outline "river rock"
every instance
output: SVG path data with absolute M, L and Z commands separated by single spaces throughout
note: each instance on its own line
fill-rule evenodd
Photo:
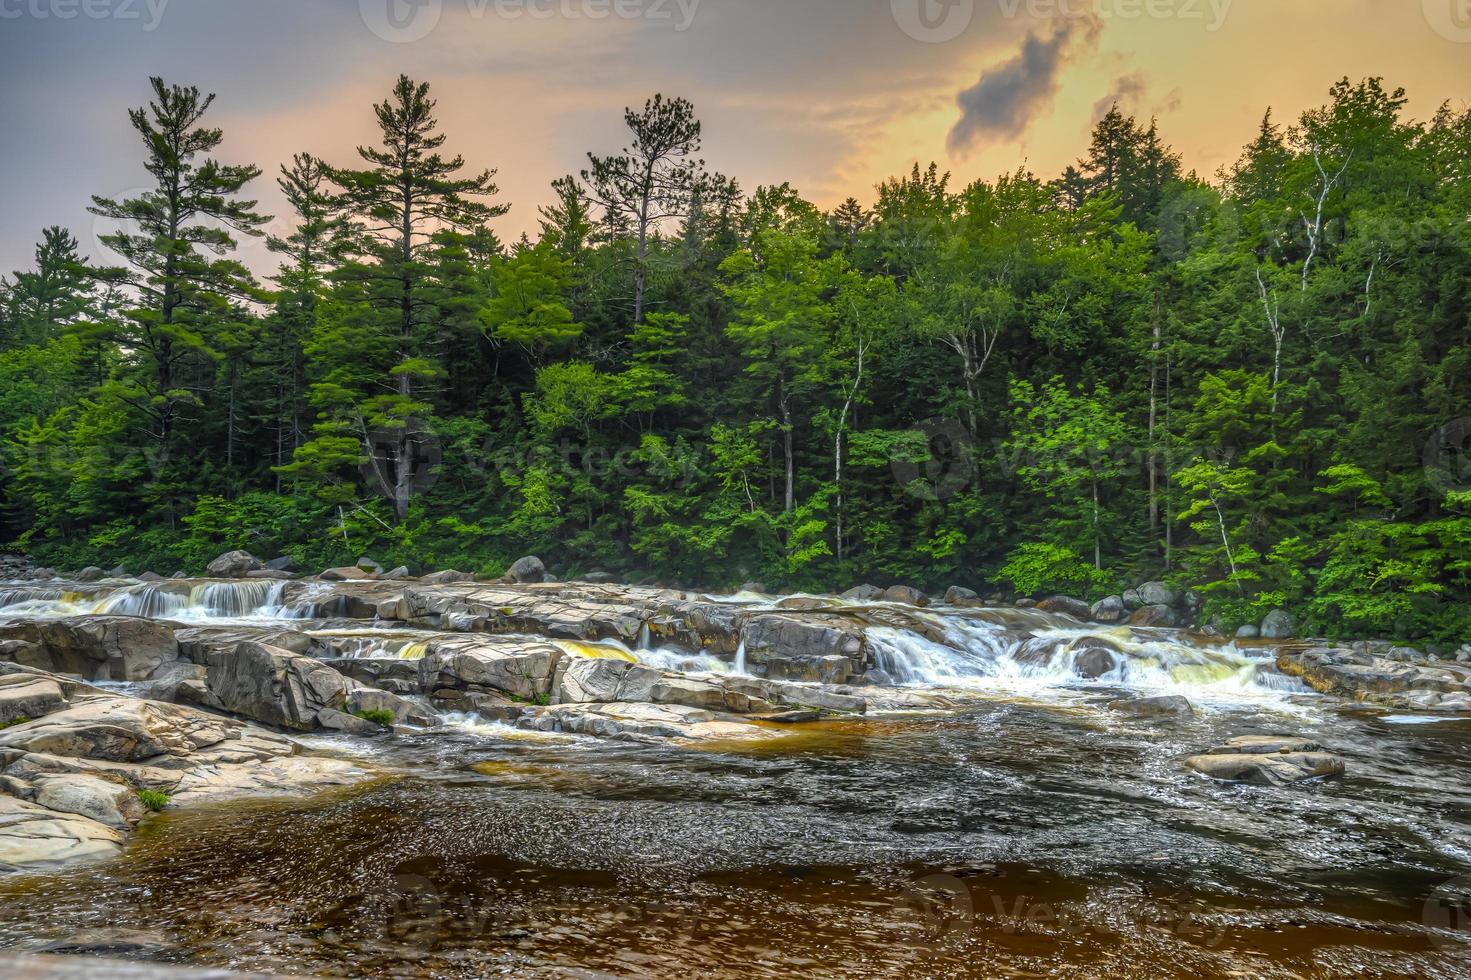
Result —
M 872 585 L 864 584 L 850 589 L 841 594 L 840 598 L 853 602 L 868 603 L 879 601 L 884 594 L 884 590 Z
M 768 595 L 767 585 L 761 582 L 751 581 L 743 584 L 738 591 L 742 593 L 751 593 L 759 595 Z
M 396 725 L 409 725 L 417 727 L 433 727 L 437 722 L 437 718 L 433 712 L 412 700 L 381 690 L 349 681 L 349 690 L 346 703 L 346 712 L 354 713 L 387 711 L 392 714 Z
M 1165 628 L 1174 627 L 1177 621 L 1174 611 L 1168 605 L 1147 605 L 1131 613 L 1127 621 L 1129 626 Z
M 1322 745 L 1315 740 L 1293 736 L 1271 735 L 1250 735 L 1233 738 L 1223 745 L 1214 748 L 1205 754 L 1212 755 L 1241 754 L 1252 755 L 1263 755 L 1305 753 L 1314 753 L 1323 751 Z
M 1145 604 L 1142 599 L 1137 589 L 1125 590 L 1121 597 L 1124 603 L 1126 610 L 1131 611 L 1139 609 Z
M 533 556 L 528 556 L 519 559 L 513 563 L 507 573 L 508 580 L 516 584 L 539 583 L 546 581 L 547 571 L 544 564 L 540 558 Z
M 323 724 L 336 719 L 332 715 L 322 716 L 325 711 L 340 712 L 347 701 L 348 683 L 343 676 L 315 659 L 262 643 L 247 640 L 230 648 L 206 647 L 201 665 L 207 669 L 205 707 L 227 711 L 255 721 L 302 731 L 312 731 L 322 727 L 339 727 Z
M 1037 608 L 1045 612 L 1067 616 L 1080 621 L 1087 621 L 1091 616 L 1091 608 L 1088 603 L 1078 599 L 1066 596 L 1053 596 L 1042 600 L 1037 603 Z
M 474 574 L 451 570 L 442 570 L 425 576 L 420 580 L 426 583 L 436 585 L 443 585 L 467 582 L 474 582 Z
M 1176 695 L 1135 698 L 1114 701 L 1109 703 L 1108 708 L 1117 713 L 1134 717 L 1147 718 L 1186 718 L 1193 717 L 1195 713 L 1192 705 L 1185 697 Z
M 1114 672 L 1118 666 L 1115 656 L 1109 650 L 1098 647 L 1090 647 L 1077 652 L 1073 661 L 1073 670 L 1079 676 L 1086 679 L 1096 679 Z
M 565 654 L 552 644 L 491 637 L 442 638 L 430 645 L 430 650 L 419 663 L 421 689 L 427 691 L 474 688 L 490 689 L 528 700 L 550 697 L 556 666 Z
M 1120 623 L 1128 616 L 1122 596 L 1111 596 L 1103 599 L 1092 606 L 1089 612 L 1089 618 L 1096 622 L 1107 624 L 1115 624 Z
M 300 571 L 300 567 L 294 558 L 288 555 L 275 558 L 265 562 L 265 569 L 273 571 L 295 573 Z
M 319 577 L 324 581 L 335 582 L 345 582 L 374 579 L 376 575 L 368 569 L 353 566 L 328 569 L 322 572 Z
M 1297 631 L 1297 622 L 1294 616 L 1285 610 L 1278 609 L 1268 613 L 1261 625 L 1260 632 L 1261 638 L 1272 639 L 1286 639 L 1295 636 Z
M 1236 632 L 1236 637 L 1240 639 L 1257 639 L 1261 635 L 1259 627 L 1255 625 L 1249 624 L 1240 627 Z
M 1140 602 L 1144 606 L 1158 605 L 1163 606 L 1173 606 L 1178 598 L 1177 592 L 1161 582 L 1156 581 L 1144 583 L 1137 589 Z
M 614 574 L 602 571 L 590 571 L 580 577 L 580 581 L 590 584 L 599 585 L 612 585 L 619 583 L 619 576 Z
M 958 586 L 951 586 L 946 592 L 944 598 L 945 605 L 959 607 L 975 606 L 980 604 L 980 598 L 978 594 L 970 589 Z
M 826 663 L 831 664 L 826 658 L 841 657 L 849 664 L 847 672 L 850 676 L 862 673 L 865 654 L 865 642 L 861 627 L 851 621 L 830 617 L 793 617 L 777 615 L 764 615 L 748 621 L 744 633 L 748 662 L 755 665 L 763 665 L 782 660 L 792 665 Z M 788 667 L 784 665 L 778 670 L 787 671 Z
M 62 688 L 56 681 L 47 678 L 25 674 L 0 675 L 0 726 L 10 726 L 23 719 L 28 720 L 39 718 L 61 709 L 67 704 Z
M 126 830 L 137 824 L 145 816 L 145 810 L 137 793 L 133 788 L 93 776 L 80 774 L 59 774 L 36 779 L 34 803 L 53 811 L 83 816 L 115 829 Z
M 906 585 L 894 585 L 884 591 L 880 597 L 881 601 L 897 603 L 920 607 L 927 607 L 930 603 L 930 599 L 922 591 Z
M 75 577 L 75 581 L 82 583 L 87 583 L 99 581 L 103 578 L 105 574 L 104 570 L 96 566 L 88 566 L 80 571 Z
M 119 831 L 84 816 L 53 811 L 37 804 L 0 793 L 0 872 L 38 871 L 115 857 L 122 852 L 123 836 Z
M 1461 704 L 1471 693 L 1471 669 L 1464 665 L 1444 662 L 1404 662 L 1348 648 L 1319 648 L 1279 652 L 1278 667 L 1283 673 L 1300 678 L 1318 692 L 1381 703 L 1396 707 L 1430 710 L 1461 711 Z
M 1340 759 L 1324 752 L 1297 752 L 1270 754 L 1248 754 L 1233 752 L 1194 756 L 1186 760 L 1187 767 L 1219 781 L 1244 783 L 1263 786 L 1279 786 L 1311 779 L 1335 778 L 1344 775 L 1345 767 Z
M 62 619 L 0 622 L 0 641 L 20 641 L 22 645 L 0 655 L 15 662 L 44 671 L 82 676 L 87 679 L 129 681 L 145 680 L 162 664 L 177 659 L 178 651 L 172 627 L 160 621 L 118 616 L 90 616 Z
M 208 564 L 207 573 L 210 578 L 243 578 L 246 573 L 263 570 L 265 566 L 258 558 L 246 551 L 240 550 L 222 554 Z

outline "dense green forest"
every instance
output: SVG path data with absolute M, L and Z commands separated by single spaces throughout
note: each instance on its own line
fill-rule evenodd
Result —
M 293 210 L 289 233 L 268 237 L 280 267 L 263 281 L 232 256 L 243 237 L 267 234 L 255 200 L 262 169 L 216 161 L 250 157 L 207 120 L 213 96 L 154 80 L 151 103 L 129 113 L 152 188 L 129 199 L 91 199 L 117 266 L 88 264 L 67 229 L 46 228 L 32 268 L 0 281 L 0 428 L 4 441 L 2 540 L 48 565 L 196 571 L 222 550 L 239 547 L 320 567 L 358 559 L 496 573 L 529 551 L 565 575 L 597 569 L 692 585 L 832 589 L 867 580 L 1099 596 L 1159 575 L 1202 590 L 1209 615 L 1226 629 L 1286 606 L 1318 632 L 1462 641 L 1471 629 L 1471 477 L 1463 454 L 1471 428 L 1471 110 L 1446 105 L 1426 123 L 1407 118 L 1404 95 L 1374 79 L 1334 84 L 1325 103 L 1286 123 L 1269 111 L 1237 163 L 1207 180 L 1187 171 L 1156 126 L 1110 111 L 1077 164 L 1051 180 L 1022 171 L 961 187 L 933 165 L 896 178 L 826 214 L 789 185 L 745 189 L 701 160 L 701 123 L 688 101 L 659 97 L 626 112 L 627 146 L 592 148 L 584 171 L 556 179 L 536 236 L 502 242 L 489 225 L 508 210 L 489 171 L 463 161 L 437 123 L 428 86 L 402 78 L 373 110 L 382 135 L 350 160 L 299 154 L 275 176 Z

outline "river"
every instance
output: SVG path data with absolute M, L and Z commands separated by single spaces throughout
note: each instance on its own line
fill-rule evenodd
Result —
M 524 731 L 462 715 L 440 715 L 440 725 L 381 736 L 303 736 L 309 750 L 371 761 L 387 774 L 371 784 L 301 800 L 233 803 L 167 813 L 148 820 L 121 859 L 66 872 L 0 879 L 0 949 L 110 952 L 151 960 L 277 973 L 404 977 L 553 976 L 1409 976 L 1471 976 L 1471 721 L 1394 714 L 1313 694 L 1271 670 L 1265 655 L 1166 631 L 1096 630 L 1028 611 L 927 611 L 930 633 L 871 625 L 875 661 L 899 690 L 944 698 L 782 729 L 779 736 L 694 744 L 626 742 Z M 416 631 L 311 618 L 270 591 L 165 602 L 137 587 L 103 596 L 15 590 L 0 598 L 7 618 L 127 612 L 193 624 L 275 626 L 359 640 L 358 652 L 412 656 Z M 1345 779 L 1272 788 L 1220 784 L 1184 769 L 1180 760 L 1238 735 L 1289 734 L 1316 739 L 1346 762 Z M 1036 637 L 1106 636 L 1127 652 L 1120 669 L 1086 680 L 1036 652 Z M 1107 704 L 1136 693 L 1186 693 L 1197 712 L 1186 719 L 1122 717 Z M 665 667 L 730 670 L 718 659 L 647 643 L 624 644 L 628 656 Z M 1025 624 L 1034 648 L 1009 638 Z

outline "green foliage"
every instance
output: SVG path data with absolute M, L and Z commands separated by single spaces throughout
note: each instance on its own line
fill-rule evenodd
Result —
M 1097 569 L 1076 552 L 1062 546 L 1041 542 L 1030 542 L 1019 545 L 1009 556 L 991 581 L 1007 585 L 1018 595 L 1023 597 L 1047 594 L 1061 594 L 1091 598 L 1105 596 L 1115 583 L 1111 575 Z
M 138 791 L 138 797 L 146 809 L 152 812 L 160 812 L 168 806 L 171 800 L 171 796 L 163 791 L 143 789 Z
M 1314 632 L 1461 643 L 1471 630 L 1471 479 L 1463 433 L 1470 414 L 1471 110 L 1446 106 L 1421 123 L 1405 117 L 1406 95 L 1376 79 L 1334 84 L 1325 103 L 1281 123 L 1269 115 L 1215 186 L 1188 175 L 1160 132 L 1114 109 L 1097 124 L 1081 161 L 1050 182 L 1024 170 L 961 187 L 933 164 L 881 183 L 870 206 L 851 199 L 826 215 L 785 182 L 746 193 L 698 160 L 703 133 L 690 102 L 660 96 L 624 113 L 628 145 L 555 182 L 538 234 L 504 247 L 487 223 L 502 214 L 492 174 L 447 154 L 427 85 L 401 78 L 374 112 L 381 136 L 351 168 L 297 154 L 277 177 L 292 220 L 267 242 L 281 260 L 268 295 L 231 254 L 264 220 L 248 197 L 257 168 L 217 163 L 215 153 L 248 156 L 205 122 L 212 97 L 154 80 L 152 104 L 132 112 L 151 186 L 127 200 L 94 199 L 119 267 L 89 267 L 66 229 L 43 229 L 32 266 L 0 279 L 0 513 L 4 539 L 47 565 L 194 571 L 236 547 L 326 568 L 358 559 L 498 574 L 518 555 L 538 552 L 558 571 L 606 570 L 648 582 L 827 590 L 866 580 L 1095 596 L 1161 576 L 1201 592 L 1209 618 L 1230 629 L 1287 607 Z
M 26 716 L 22 715 L 8 721 L 0 722 L 0 731 L 10 728 L 28 724 L 32 719 Z
M 354 712 L 355 717 L 368 721 L 383 727 L 393 727 L 395 720 L 395 714 L 389 709 L 368 709 Z

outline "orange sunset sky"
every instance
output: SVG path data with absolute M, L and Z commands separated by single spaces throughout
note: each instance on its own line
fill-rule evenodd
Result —
M 533 228 L 550 179 L 580 169 L 589 150 L 607 154 L 622 145 L 621 108 L 658 92 L 690 98 L 705 124 L 705 159 L 747 187 L 787 180 L 823 207 L 851 195 L 870 204 L 876 181 L 933 159 L 963 182 L 1026 166 L 1048 178 L 1084 152 L 1092 123 L 1113 100 L 1140 117 L 1154 116 L 1189 167 L 1207 176 L 1234 159 L 1270 104 L 1284 123 L 1322 100 L 1334 79 L 1378 74 L 1408 90 L 1412 115 L 1424 119 L 1445 99 L 1461 106 L 1471 95 L 1471 0 L 713 0 L 0 0 L 0 117 L 5 121 L 7 178 L 0 193 L 0 270 L 24 267 L 43 224 L 71 226 L 90 255 L 101 257 L 87 195 L 117 195 L 146 182 L 125 109 L 143 103 L 150 73 L 219 93 L 211 118 L 226 131 L 222 157 L 259 164 L 268 172 L 256 188 L 266 212 L 283 211 L 272 180 L 277 165 L 303 149 L 340 164 L 353 161 L 353 146 L 376 138 L 371 108 L 401 71 L 432 83 L 449 148 L 476 168 L 493 167 L 511 213 L 494 224 L 504 239 Z M 275 264 L 254 242 L 242 254 L 262 274 Z

